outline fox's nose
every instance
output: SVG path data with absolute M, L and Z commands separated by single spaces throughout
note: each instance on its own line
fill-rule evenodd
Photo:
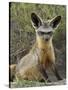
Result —
M 44 40 L 48 41 L 50 39 L 47 38 Z

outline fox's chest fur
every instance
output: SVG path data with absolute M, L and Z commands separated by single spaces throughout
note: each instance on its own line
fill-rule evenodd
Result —
M 52 39 L 48 42 L 46 42 L 37 37 L 38 45 L 37 43 L 38 50 L 37 51 L 39 55 L 38 54 L 40 63 L 44 64 L 46 68 L 48 67 L 53 63 L 55 63 L 55 59 L 54 50 L 52 43 Z
M 55 58 L 54 51 L 52 47 L 50 47 L 48 51 L 44 49 L 41 49 L 39 53 L 39 61 L 38 59 L 39 63 L 40 63 L 46 67 L 44 68 L 48 68 L 52 66 L 51 65 L 55 63 Z
M 48 51 L 44 49 L 40 50 L 39 57 L 39 61 L 38 59 L 39 63 L 40 63 L 46 67 L 44 68 L 47 68 L 51 66 L 51 64 L 54 64 L 55 62 L 55 57 L 54 52 L 51 46 Z

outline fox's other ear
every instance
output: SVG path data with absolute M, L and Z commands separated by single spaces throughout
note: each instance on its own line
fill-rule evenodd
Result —
M 34 28 L 38 28 L 42 23 L 42 22 L 39 16 L 37 16 L 34 12 L 32 13 L 31 14 L 31 21 Z
M 59 25 L 61 18 L 61 16 L 57 16 L 51 20 L 50 25 L 52 28 L 57 28 L 58 24 Z

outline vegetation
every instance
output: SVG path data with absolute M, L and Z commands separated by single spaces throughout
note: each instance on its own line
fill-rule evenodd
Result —
M 11 86 L 9 87 L 13 88 L 17 88 L 28 87 L 35 87 L 33 86 L 37 87 L 42 86 L 46 86 L 59 85 L 65 85 L 66 83 L 65 79 L 57 82 L 55 82 L 50 83 L 44 82 L 33 81 L 29 81 L 25 80 L 17 82 L 13 82 L 13 84 L 11 81 Z

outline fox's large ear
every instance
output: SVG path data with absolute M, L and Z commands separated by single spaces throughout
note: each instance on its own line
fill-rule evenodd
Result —
M 31 21 L 34 28 L 38 28 L 42 23 L 42 22 L 39 16 L 38 17 L 35 13 L 31 13 Z
M 50 25 L 52 28 L 57 28 L 58 24 L 59 25 L 61 18 L 61 16 L 57 16 L 51 20 Z

